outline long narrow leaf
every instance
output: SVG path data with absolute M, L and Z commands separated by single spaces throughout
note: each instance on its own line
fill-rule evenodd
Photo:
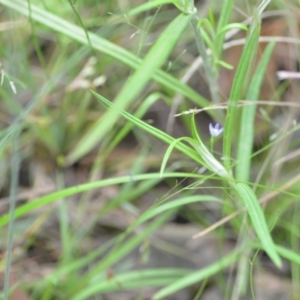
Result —
M 256 108 L 256 100 L 258 99 L 261 86 L 264 79 L 264 74 L 271 56 L 274 49 L 275 43 L 270 43 L 266 48 L 263 54 L 255 72 L 250 83 L 247 94 L 246 99 L 247 100 L 253 101 L 253 105 L 243 107 L 242 111 L 241 126 L 238 145 L 237 158 L 238 163 L 236 167 L 236 179 L 238 180 L 247 182 L 249 180 L 250 170 L 251 156 L 253 147 L 254 135 L 254 124 Z
M 143 130 L 147 132 L 168 144 L 174 143 L 175 139 L 175 138 L 152 126 L 146 123 L 130 114 L 125 111 L 120 111 L 120 115 L 124 116 L 123 117 L 131 122 Z M 202 165 L 202 161 L 197 152 L 193 150 L 189 147 L 180 142 L 176 143 L 175 144 L 175 148 L 177 149 L 192 159 L 196 161 Z M 93 93 L 102 105 L 106 106 L 109 110 L 110 109 L 114 108 L 115 104 L 111 102 L 102 96 L 93 92 Z
M 157 7 L 166 4 L 173 3 L 173 0 L 152 0 L 154 1 L 144 3 L 135 8 L 129 12 L 129 15 L 135 15 Z
M 177 207 L 181 207 L 184 205 L 191 203 L 207 201 L 211 201 L 223 203 L 224 202 L 220 199 L 214 196 L 208 195 L 193 195 L 195 196 L 190 196 L 178 199 L 153 208 L 151 208 L 144 213 L 138 220 L 137 224 L 134 225 L 140 224 L 146 221 L 163 212 Z
M 218 35 L 226 25 L 228 25 L 233 8 L 235 1 L 236 0 L 224 0 L 223 3 L 221 12 L 220 17 L 218 22 L 217 33 Z M 217 42 L 216 49 L 218 57 L 221 55 L 222 48 L 223 46 L 225 33 L 221 34 L 220 34 Z
M 82 300 L 87 299 L 97 291 L 93 288 L 97 286 L 97 281 L 94 281 L 94 285 L 89 286 L 88 284 L 93 278 L 97 276 L 106 269 L 117 262 L 144 241 L 153 231 L 157 230 L 161 225 L 167 221 L 174 212 L 175 211 L 171 210 L 166 212 L 162 215 L 156 220 L 143 229 L 139 234 L 135 235 L 128 240 L 123 243 L 109 252 L 107 256 L 102 259 L 98 264 L 89 270 L 89 274 L 85 280 L 87 284 L 83 290 L 76 294 L 77 295 L 71 299 L 73 300 Z M 125 233 L 122 235 L 126 235 L 126 231 Z
M 90 190 L 107 186 L 111 185 L 120 184 L 132 181 L 132 177 L 128 176 L 123 177 L 106 179 L 104 180 L 88 183 L 72 187 L 50 194 L 27 203 L 19 207 L 15 211 L 15 219 L 16 219 L 33 211 L 38 208 L 58 200 L 59 199 Z M 201 178 L 200 174 L 182 173 L 165 173 L 164 176 L 166 179 L 167 177 L 174 178 L 178 177 L 187 178 Z M 154 173 L 150 174 L 135 175 L 135 179 L 137 181 L 142 180 L 155 179 L 160 177 L 160 173 Z M 0 228 L 7 224 L 9 221 L 9 214 L 5 214 L 0 217 Z
M 224 137 L 223 142 L 224 164 L 227 170 L 231 170 L 231 150 L 232 140 L 234 133 L 237 133 L 236 126 L 236 119 L 237 105 L 238 101 L 242 95 L 243 88 L 244 88 L 246 79 L 250 74 L 251 69 L 252 65 L 257 49 L 258 41 L 260 30 L 260 19 L 255 18 L 251 28 L 250 28 L 246 43 L 234 78 L 233 83 L 230 94 L 227 113 L 226 115 L 225 122 Z
M 79 27 L 70 23 L 63 19 L 32 4 L 31 5 L 31 18 L 53 30 L 65 35 L 78 42 L 85 45 L 89 45 L 84 31 Z M 93 48 L 94 49 L 112 57 L 130 67 L 134 69 L 138 68 L 142 61 L 140 58 L 129 52 L 121 47 L 110 42 L 91 32 L 88 32 L 89 37 Z M 159 83 L 169 88 L 175 92 L 180 93 L 191 99 L 201 107 L 209 105 L 209 101 L 202 97 L 187 85 L 183 83 L 174 77 L 160 70 L 157 70 L 153 75 L 153 79 Z M 29 10 L 27 1 L 17 0 L 0 0 L 0 3 L 28 17 L 29 13 Z
M 68 163 L 73 163 L 91 150 L 112 127 L 120 116 L 120 110 L 127 108 L 151 78 L 156 70 L 163 64 L 183 31 L 190 22 L 192 15 L 188 15 L 180 14 L 177 18 L 172 21 L 160 36 L 144 59 L 140 66 L 130 78 L 114 101 L 114 109 L 109 110 L 100 120 L 96 122 L 92 128 L 85 135 L 79 142 L 71 153 L 67 157 Z
M 244 204 L 250 217 L 252 224 L 261 243 L 265 252 L 267 253 L 276 266 L 281 267 L 281 260 L 276 250 L 276 247 L 273 241 L 268 228 L 262 209 L 254 193 L 251 188 L 247 184 L 240 183 L 232 185 L 240 197 Z
M 162 289 L 154 295 L 153 299 L 158 300 L 163 299 L 169 295 L 174 293 L 186 287 L 199 282 L 219 272 L 232 264 L 237 260 L 238 256 L 238 252 L 232 252 L 221 259 L 210 265 L 201 269 L 201 270 L 194 272 L 187 276 L 175 281 L 171 284 Z
M 163 98 L 163 95 L 159 93 L 153 93 L 148 96 L 144 101 L 137 109 L 134 114 L 135 117 L 139 119 L 143 119 L 142 118 L 152 105 L 160 99 Z M 108 153 L 113 149 L 114 149 L 119 142 L 125 137 L 127 133 L 129 133 L 133 126 L 135 125 L 130 122 L 127 122 L 118 132 L 114 137 L 112 141 L 110 141 L 109 146 L 105 149 Z
M 166 151 L 161 164 L 160 172 L 160 176 L 161 178 L 163 177 L 163 173 L 165 169 L 169 158 L 171 154 L 177 143 L 181 142 L 190 138 L 183 137 L 181 138 L 175 139 L 169 146 Z
M 97 280 L 93 285 L 89 287 L 85 290 L 85 294 L 81 294 L 81 296 L 76 296 L 72 299 L 80 300 L 81 299 L 86 300 L 86 295 L 90 295 L 102 293 L 107 293 L 115 291 L 119 292 L 123 290 L 147 288 L 151 286 L 162 286 L 170 283 L 177 279 L 190 273 L 190 270 L 186 269 L 148 269 L 144 270 L 133 271 L 121 274 L 114 276 L 111 280 L 107 280 L 104 275 L 102 280 Z
M 285 248 L 281 246 L 276 246 L 276 249 L 277 251 L 280 255 L 288 260 L 297 264 L 300 265 L 300 254 L 298 253 L 296 253 L 290 249 Z
M 36 21 L 44 25 L 77 41 L 82 44 L 89 46 L 85 32 L 79 27 L 70 23 L 63 19 L 32 4 L 31 5 L 31 18 Z M 94 49 L 110 56 L 130 67 L 134 69 L 138 69 L 142 62 L 140 58 L 120 47 L 110 42 L 91 32 L 87 32 L 93 48 Z M 150 75 L 159 83 L 167 87 L 174 92 L 179 93 L 189 98 L 201 107 L 209 105 L 208 101 L 202 97 L 192 89 L 172 76 L 156 68 Z M 29 11 L 27 1 L 17 0 L 0 0 L 0 3 L 28 17 Z M 176 31 L 170 33 L 168 36 L 176 38 L 186 25 L 185 20 L 187 24 L 189 16 L 182 16 L 183 22 L 178 25 L 183 25 L 173 29 Z M 75 157 L 82 154 L 79 153 L 70 155 L 69 161 L 76 159 Z M 82 148 L 78 150 L 83 151 L 89 151 L 86 149 Z M 96 141 L 91 141 L 94 142 L 99 141 L 99 136 Z M 91 144 L 87 146 L 90 148 Z M 177 30 L 179 31 L 177 35 Z

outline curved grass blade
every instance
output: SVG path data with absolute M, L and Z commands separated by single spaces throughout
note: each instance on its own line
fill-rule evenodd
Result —
M 182 141 L 186 141 L 195 149 L 198 154 L 198 160 L 201 165 L 220 176 L 220 177 L 228 179 L 233 179 L 221 163 L 216 159 L 214 157 L 209 151 L 203 143 L 200 138 L 197 132 L 195 123 L 193 114 L 192 125 L 192 132 L 193 138 L 185 137 L 174 140 L 170 145 L 167 150 L 163 159 L 160 172 L 161 176 L 162 177 L 167 161 L 173 149 L 176 145 Z
M 32 4 L 30 6 L 31 19 L 36 21 L 60 33 L 65 35 L 82 44 L 89 45 L 84 30 L 77 26 L 70 23 L 63 19 Z M 134 69 L 138 69 L 142 62 L 140 58 L 120 47 L 102 38 L 96 34 L 91 32 L 88 32 L 91 44 L 94 50 L 97 50 L 116 59 L 117 60 Z M 181 82 L 172 76 L 156 68 L 151 75 L 154 80 L 173 91 L 181 94 L 189 98 L 201 107 L 208 106 L 210 103 L 187 85 Z M 0 0 L 0 3 L 26 16 L 29 16 L 29 9 L 26 1 L 16 0 Z M 177 35 L 176 31 L 170 34 L 170 36 L 174 35 L 175 38 Z M 182 16 L 183 19 L 187 20 L 190 16 Z M 212 110 L 210 113 L 215 114 Z
M 68 165 L 73 163 L 91 150 L 112 127 L 119 117 L 120 110 L 125 109 L 135 98 L 151 78 L 156 70 L 163 64 L 183 31 L 188 25 L 193 15 L 187 15 L 181 14 L 171 22 L 152 47 L 136 71 L 129 79 L 114 101 L 114 109 L 110 110 L 98 121 L 92 127 L 79 142 L 67 157 Z
M 81 272 L 82 268 L 86 268 L 90 264 L 97 259 L 99 261 L 104 252 L 108 251 L 108 249 L 112 247 L 116 240 L 116 238 L 113 238 L 108 241 L 95 250 L 93 250 L 81 257 L 75 258 L 77 259 L 65 265 L 62 265 L 55 269 L 52 273 L 48 275 L 39 282 L 38 281 L 37 286 L 44 289 L 47 285 L 52 283 L 61 281 L 66 278 L 68 278 L 71 274 L 75 274 Z
M 290 249 L 285 248 L 281 246 L 276 245 L 276 249 L 277 251 L 280 255 L 288 260 L 297 264 L 300 265 L 300 254 L 298 253 L 296 253 Z
M 183 137 L 181 138 L 175 139 L 169 146 L 165 154 L 161 165 L 160 171 L 160 175 L 161 179 L 163 177 L 163 173 L 166 167 L 167 162 L 171 154 L 171 153 L 176 146 L 176 144 L 182 142 L 180 141 L 185 141 L 191 144 L 192 146 L 194 143 L 194 142 L 191 138 L 187 137 Z M 201 159 L 199 155 L 199 160 Z M 201 163 L 204 164 L 204 162 Z
M 157 93 L 150 94 L 137 109 L 133 115 L 140 120 L 153 104 L 164 97 L 165 96 L 160 93 L 156 92 Z M 130 122 L 126 122 L 126 123 L 118 132 L 114 137 L 112 141 L 110 141 L 108 147 L 105 148 L 105 152 L 110 153 L 111 150 L 115 148 L 118 143 L 128 134 L 134 125 Z
M 154 300 L 164 299 L 166 297 L 186 287 L 199 282 L 219 272 L 232 264 L 237 260 L 238 256 L 238 252 L 232 252 L 221 259 L 210 265 L 201 269 L 201 270 L 194 272 L 187 276 L 175 281 L 171 284 L 162 289 L 156 293 L 153 297 Z
M 151 223 L 137 234 L 122 243 L 115 245 L 113 249 L 97 264 L 92 268 L 89 269 L 87 276 L 83 279 L 84 287 L 79 293 L 76 293 L 76 296 L 71 300 L 80 300 L 89 299 L 87 298 L 94 293 L 89 289 L 89 283 L 102 272 L 104 271 L 112 265 L 116 263 L 121 259 L 128 254 L 139 245 L 153 232 L 157 230 L 173 215 L 174 211 L 171 210 L 166 212 Z M 122 238 L 128 234 L 125 232 L 119 237 Z M 95 284 L 98 281 L 94 281 Z
M 149 269 L 147 270 L 142 270 L 134 271 L 114 276 L 111 280 L 107 280 L 104 275 L 102 280 L 97 280 L 92 286 L 88 286 L 83 293 L 81 293 L 72 298 L 72 300 L 84 300 L 93 295 L 101 293 L 110 293 L 108 292 L 127 290 L 134 289 L 138 289 L 150 287 L 161 286 L 169 283 L 191 272 L 187 269 Z
M 146 123 L 130 114 L 125 111 L 120 111 L 120 115 L 124 116 L 123 117 L 131 122 L 143 130 L 158 138 L 159 139 L 168 144 L 170 144 L 175 141 L 175 138 Z M 184 144 L 180 142 L 178 142 L 174 147 L 192 159 L 201 164 L 202 164 L 202 161 L 197 152 L 192 149 Z M 102 96 L 94 92 L 93 93 L 102 105 L 103 105 L 109 109 L 113 109 L 115 106 L 115 104 L 111 102 Z
M 16 208 L 14 217 L 16 219 L 29 213 L 37 209 L 38 208 L 58 200 L 62 198 L 66 197 L 90 190 L 107 186 L 112 185 L 125 183 L 133 181 L 131 176 L 125 176 L 123 177 L 106 179 L 104 180 L 88 183 L 72 187 L 44 196 L 32 201 L 25 204 L 17 208 Z M 166 179 L 167 177 L 174 178 L 178 177 L 185 178 L 201 178 L 201 175 L 198 174 L 174 172 L 175 173 L 165 173 L 164 176 Z M 154 173 L 150 174 L 135 175 L 135 181 L 154 179 L 159 178 L 160 174 L 158 173 Z M 5 214 L 0 217 L 0 228 L 7 224 L 9 221 L 9 214 Z
M 218 36 L 222 35 L 228 31 L 232 29 L 238 29 L 246 31 L 248 31 L 248 27 L 242 23 L 231 23 L 225 26 L 217 33 L 217 37 L 220 37 Z
M 174 2 L 174 0 L 155 0 L 148 2 L 144 3 L 133 9 L 128 13 L 129 16 L 138 14 L 142 12 L 144 12 L 151 9 L 158 7 L 165 4 L 170 4 Z
M 250 217 L 253 226 L 257 235 L 257 236 L 261 243 L 265 252 L 266 252 L 275 265 L 280 268 L 282 264 L 281 260 L 276 250 L 276 247 L 273 241 L 268 228 L 262 209 L 254 193 L 251 188 L 247 184 L 239 183 L 232 185 L 235 190 L 240 197 L 244 204 Z
M 144 214 L 142 214 L 135 225 L 136 226 L 148 220 L 165 211 L 179 207 L 183 206 L 184 205 L 197 202 L 212 201 L 222 203 L 224 202 L 220 199 L 214 196 L 208 195 L 193 195 L 195 196 L 190 196 L 171 201 L 153 208 L 148 209 Z

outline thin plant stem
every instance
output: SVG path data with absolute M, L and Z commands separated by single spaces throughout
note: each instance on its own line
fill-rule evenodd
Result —
M 60 228 L 60 232 L 62 244 L 62 262 L 63 264 L 67 262 L 71 261 L 72 254 L 72 250 L 70 246 L 70 235 L 69 226 L 68 209 L 68 205 L 65 198 L 61 198 L 59 202 L 59 214 Z M 63 171 L 58 171 L 57 174 L 57 185 L 60 190 L 64 188 L 65 187 L 64 182 L 64 178 L 62 172 Z
M 209 56 L 208 56 L 206 48 L 205 43 L 201 35 L 201 33 L 197 27 L 197 23 L 198 19 L 197 16 L 194 16 L 191 22 L 192 27 L 194 32 L 195 39 L 197 46 L 199 52 L 202 58 L 205 72 L 208 79 L 209 88 L 213 103 L 215 104 L 219 104 L 221 102 L 218 90 L 218 85 L 214 71 L 214 69 L 212 65 L 211 64 Z M 218 117 L 221 117 L 221 115 L 218 111 Z
M 80 24 L 86 36 L 87 40 L 87 42 L 90 48 L 93 53 L 94 54 L 95 54 L 94 51 L 89 35 L 89 34 L 83 23 L 83 22 L 79 14 L 79 13 L 76 8 L 75 3 L 71 3 L 73 2 L 70 0 L 68 0 L 69 3 L 76 16 L 77 17 Z
M 8 229 L 7 249 L 6 264 L 5 272 L 4 291 L 4 300 L 8 300 L 9 286 L 10 281 L 11 259 L 11 255 L 13 243 L 14 220 L 14 216 L 16 203 L 17 194 L 18 180 L 19 167 L 20 163 L 20 159 L 18 151 L 19 147 L 19 132 L 17 132 L 12 142 L 11 170 L 10 196 L 9 220 Z

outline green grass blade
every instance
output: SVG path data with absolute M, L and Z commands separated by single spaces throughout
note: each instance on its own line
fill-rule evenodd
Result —
M 219 104 L 221 102 L 219 93 L 217 79 L 215 69 L 212 63 L 212 61 L 209 57 L 206 51 L 206 49 L 205 40 L 209 43 L 208 44 L 213 54 L 214 52 L 214 48 L 212 44 L 210 46 L 210 38 L 206 35 L 206 39 L 204 39 L 204 33 L 205 31 L 200 28 L 198 28 L 198 17 L 194 16 L 191 23 L 193 30 L 196 43 L 199 53 L 203 60 L 203 64 L 208 83 L 208 85 L 213 103 L 215 104 Z M 220 121 L 223 120 L 223 115 L 219 112 L 221 111 L 217 111 L 216 113 Z
M 275 43 L 270 43 L 266 48 L 263 54 L 255 72 L 250 83 L 247 94 L 246 99 L 253 101 L 253 105 L 246 106 L 242 108 L 241 126 L 238 144 L 237 155 L 237 159 L 238 163 L 236 167 L 236 179 L 238 180 L 247 182 L 249 180 L 250 172 L 251 156 L 253 147 L 254 135 L 254 127 L 256 108 L 256 101 L 259 96 L 261 86 L 264 79 L 264 75 L 269 61 L 271 57 L 272 53 L 274 49 Z
M 253 24 L 249 31 L 247 39 L 236 73 L 234 77 L 233 84 L 231 90 L 229 99 L 228 108 L 225 120 L 224 132 L 223 147 L 224 164 L 227 170 L 231 170 L 231 151 L 232 141 L 234 133 L 237 134 L 236 127 L 236 121 L 237 103 L 241 98 L 244 87 L 251 70 L 252 65 L 257 49 L 258 41 L 260 30 L 260 21 L 258 18 L 254 18 Z
M 169 4 L 174 2 L 174 0 L 155 0 L 148 2 L 144 3 L 133 9 L 128 13 L 129 16 L 138 14 L 157 7 L 165 4 Z
M 214 196 L 208 195 L 193 195 L 195 196 L 190 196 L 171 201 L 162 205 L 152 208 L 148 210 L 138 219 L 137 224 L 134 225 L 136 226 L 144 222 L 165 211 L 179 207 L 181 207 L 187 204 L 198 202 L 208 201 L 212 201 L 222 203 L 224 202 L 220 199 Z
M 298 253 L 296 253 L 290 249 L 285 248 L 277 245 L 276 248 L 277 251 L 280 255 L 288 260 L 297 264 L 300 265 L 300 254 Z
M 173 0 L 173 4 L 180 10 L 184 13 L 187 14 L 188 14 L 192 13 L 196 11 L 196 8 L 194 6 L 194 0 Z
M 56 74 L 49 79 L 43 86 L 39 88 L 39 90 L 28 104 L 23 109 L 14 120 L 12 124 L 5 131 L 5 135 L 1 136 L 0 143 L 0 150 L 6 147 L 8 143 L 12 138 L 15 133 L 22 127 L 23 127 L 27 124 L 23 122 L 25 120 L 26 116 L 30 114 L 40 103 L 45 96 L 53 90 L 65 75 L 69 73 L 72 69 L 74 64 L 80 61 L 84 58 L 88 51 L 82 47 L 75 52 L 69 58 Z
M 248 27 L 245 25 L 241 23 L 233 23 L 229 24 L 223 27 L 220 31 L 217 36 L 222 35 L 228 31 L 232 29 L 238 29 L 246 31 L 248 31 Z
M 161 178 L 163 177 L 163 173 L 166 167 L 167 163 L 168 160 L 171 154 L 171 153 L 176 146 L 176 144 L 182 142 L 182 141 L 186 141 L 189 142 L 190 138 L 184 137 L 176 139 L 169 145 L 169 146 L 167 150 L 166 151 L 161 164 L 160 172 L 160 176 Z
M 251 221 L 257 235 L 257 236 L 261 243 L 265 252 L 266 252 L 277 267 L 281 267 L 282 263 L 280 258 L 276 250 L 276 247 L 273 241 L 268 228 L 262 209 L 254 193 L 251 188 L 247 185 L 242 183 L 239 183 L 232 186 L 240 197 L 244 204 L 250 217 Z
M 7 255 L 6 253 L 5 273 L 3 291 L 4 295 L 3 299 L 5 300 L 9 299 L 9 294 L 11 271 L 11 266 L 13 258 L 12 251 L 13 253 L 13 245 L 14 233 L 15 219 L 16 203 L 16 199 L 18 188 L 18 179 L 20 167 L 20 161 L 21 161 L 20 157 L 19 134 L 15 134 L 11 149 L 12 152 L 10 164 L 11 162 L 10 195 L 9 199 L 10 203 L 8 217 L 9 221 L 7 241 L 6 247 Z
M 228 25 L 235 1 L 236 0 L 224 0 L 221 12 L 218 23 L 217 30 L 217 34 L 219 34 L 226 25 Z M 222 52 L 222 48 L 223 46 L 225 33 L 221 34 L 220 34 L 219 38 L 218 38 L 216 47 L 217 57 L 221 57 L 220 56 Z
M 72 24 L 61 18 L 36 6 L 31 3 L 31 19 L 44 25 L 53 30 L 65 35 L 82 44 L 89 46 L 86 34 L 82 28 Z M 139 57 L 112 43 L 91 32 L 87 32 L 93 49 L 101 52 L 112 57 L 133 69 L 138 69 L 143 61 Z M 209 101 L 205 99 L 187 85 L 170 75 L 156 68 L 151 75 L 154 80 L 166 87 L 172 91 L 179 93 L 187 97 L 196 103 L 200 107 L 209 106 Z M 28 17 L 29 11 L 27 1 L 15 0 L 0 0 L 0 3 Z M 180 32 L 185 28 L 182 27 L 186 26 L 190 17 L 182 15 L 180 18 L 183 22 L 176 28 L 174 28 L 175 31 L 170 33 L 168 38 L 169 42 L 178 37 Z M 168 49 L 171 45 L 167 45 L 166 49 Z M 162 47 L 161 52 L 166 51 Z
M 113 248 L 106 257 L 103 258 L 98 265 L 97 265 L 92 269 L 90 269 L 88 276 L 84 279 L 87 283 L 91 281 L 95 276 L 97 276 L 106 269 L 117 262 L 144 241 L 152 232 L 156 230 L 164 223 L 169 219 L 174 212 L 173 210 L 170 210 L 152 222 L 139 233 L 123 243 Z M 87 298 L 95 293 L 94 286 L 97 285 L 95 280 L 95 285 L 93 286 L 88 286 L 78 293 L 77 293 L 75 297 L 71 298 L 73 300 L 83 300 Z M 127 235 L 126 231 L 121 237 Z
M 116 239 L 117 238 L 113 238 L 106 242 L 106 243 L 95 250 L 91 251 L 84 256 L 76 258 L 77 259 L 71 262 L 66 265 L 62 265 L 58 268 L 54 270 L 54 272 L 49 275 L 41 280 L 37 285 L 43 288 L 48 284 L 51 284 L 51 282 L 57 282 L 61 281 L 65 278 L 68 278 L 71 274 L 75 274 L 77 272 L 79 273 L 82 269 L 86 267 L 90 264 L 97 259 L 99 260 L 105 251 L 112 247 Z
M 128 176 L 123 177 L 106 179 L 104 180 L 88 183 L 72 187 L 44 196 L 32 201 L 25 204 L 15 209 L 15 219 L 25 215 L 33 211 L 38 208 L 58 200 L 59 199 L 94 189 L 117 184 L 127 183 L 132 181 L 132 177 Z M 164 176 L 166 178 L 170 177 L 171 178 L 181 177 L 182 178 L 201 178 L 200 174 L 196 174 L 175 172 L 173 173 L 165 173 Z M 154 179 L 160 178 L 160 174 L 158 173 L 135 175 L 135 181 Z M 9 214 L 5 214 L 0 217 L 0 228 L 7 224 L 9 221 Z
M 134 113 L 134 117 L 138 119 L 142 119 L 142 118 L 152 105 L 159 100 L 165 97 L 163 95 L 159 93 L 154 93 L 149 95 L 137 109 Z M 114 149 L 118 144 L 130 131 L 134 126 L 134 124 L 130 122 L 126 122 L 126 124 L 121 128 L 109 143 L 109 145 L 105 148 L 105 152 L 108 153 Z
M 95 123 L 90 131 L 86 133 L 84 137 L 79 142 L 72 152 L 67 157 L 68 163 L 73 163 L 91 150 L 112 127 L 119 117 L 119 111 L 129 106 L 129 105 L 142 90 L 146 84 L 151 78 L 156 70 L 164 63 L 181 34 L 190 22 L 192 16 L 188 15 L 180 14 L 177 18 L 172 21 L 160 36 L 144 59 L 140 66 L 130 78 L 114 101 L 115 108 L 108 111 L 100 120 Z
M 201 270 L 194 272 L 189 275 L 182 278 L 176 281 L 157 292 L 153 297 L 154 300 L 164 299 L 166 297 L 188 286 L 192 285 L 201 281 L 219 272 L 232 264 L 237 260 L 238 256 L 238 252 L 232 252 L 221 259 L 210 265 L 201 269 Z
M 181 141 L 185 141 L 188 143 L 198 152 L 199 156 L 198 160 L 200 163 L 202 165 L 209 170 L 214 173 L 215 173 L 221 177 L 228 179 L 231 179 L 231 177 L 227 171 L 222 164 L 218 161 L 213 156 L 202 142 L 197 133 L 197 140 L 195 137 L 195 139 L 187 137 L 180 138 L 173 141 L 169 146 L 164 156 L 161 166 L 160 174 L 161 178 L 163 176 L 163 172 L 166 166 L 168 159 L 171 154 L 171 153 L 178 143 L 181 143 Z
M 262 0 L 257 9 L 259 15 L 261 15 L 267 6 L 271 1 L 272 0 Z
M 191 270 L 183 269 L 151 269 L 147 270 L 142 270 L 134 271 L 114 276 L 111 280 L 107 280 L 104 276 L 103 280 L 99 280 L 92 286 L 86 288 L 85 293 L 74 297 L 73 300 L 82 300 L 86 299 L 87 295 L 90 295 L 102 293 L 107 293 L 111 292 L 116 291 L 145 288 L 153 286 L 161 286 L 169 283 L 179 278 L 188 274 Z
M 120 113 L 123 117 L 131 122 L 143 130 L 158 138 L 159 139 L 168 144 L 170 144 L 175 141 L 175 138 L 174 138 L 160 130 L 144 122 L 130 114 L 125 111 L 120 111 Z M 193 150 L 189 147 L 180 142 L 178 142 L 174 147 L 192 159 L 196 161 L 201 164 L 203 162 L 202 161 L 196 151 Z M 103 105 L 109 109 L 115 108 L 115 104 L 111 102 L 102 96 L 93 92 L 93 93 L 102 105 Z
M 36 21 L 59 33 L 63 34 L 80 43 L 89 46 L 85 33 L 82 28 L 72 24 L 63 19 L 32 4 L 31 5 L 31 18 Z M 93 48 L 94 49 L 112 57 L 133 69 L 137 69 L 140 65 L 142 61 L 139 57 L 131 53 L 119 46 L 114 44 L 94 33 L 87 31 Z M 177 93 L 179 93 L 189 98 L 197 104 L 202 107 L 209 105 L 209 101 L 201 96 L 187 85 L 174 77 L 160 70 L 157 70 L 153 75 L 153 79 Z M 26 1 L 16 0 L 0 0 L 0 3 L 28 17 L 29 9 Z

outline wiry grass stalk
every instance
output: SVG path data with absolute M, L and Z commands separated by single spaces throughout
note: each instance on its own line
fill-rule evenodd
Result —
M 207 55 L 207 51 L 204 40 L 203 39 L 201 35 L 201 31 L 197 28 L 198 19 L 195 15 L 191 22 L 191 23 L 193 30 L 195 39 L 199 53 L 200 54 L 202 58 L 205 71 L 208 80 L 209 86 L 210 91 L 213 103 L 216 104 L 220 104 L 221 100 L 220 99 L 218 86 L 216 70 L 214 68 L 211 63 L 210 56 Z M 219 119 L 221 116 L 219 113 L 218 115 Z
M 18 180 L 20 160 L 19 136 L 18 131 L 13 137 L 11 150 L 12 152 L 10 165 L 11 165 L 10 191 L 10 201 L 9 216 L 8 231 L 8 235 L 6 251 L 6 258 L 5 277 L 3 295 L 4 293 L 4 300 L 9 300 L 10 276 L 12 259 L 13 239 L 14 231 L 15 215 L 16 197 L 18 189 Z

